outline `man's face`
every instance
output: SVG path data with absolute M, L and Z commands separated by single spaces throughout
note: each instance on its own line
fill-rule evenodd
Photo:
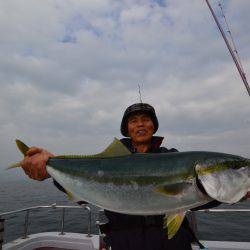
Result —
M 141 113 L 143 114 L 139 114 L 131 115 L 128 119 L 128 133 L 130 137 L 134 143 L 145 143 L 150 142 L 154 132 L 154 126 L 150 116 L 147 114 L 145 114 Z

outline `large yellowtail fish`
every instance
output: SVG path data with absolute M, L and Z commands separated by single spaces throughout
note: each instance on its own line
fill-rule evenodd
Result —
M 72 196 L 77 200 L 83 200 L 102 208 L 116 212 L 128 214 L 141 215 L 149 215 L 166 214 L 166 223 L 164 225 L 168 227 L 169 238 L 173 237 L 181 224 L 186 210 L 205 204 L 214 199 L 221 202 L 228 203 L 235 203 L 241 200 L 250 189 L 250 160 L 242 157 L 223 153 L 195 151 L 193 152 L 184 152 L 153 154 L 149 153 L 144 154 L 140 153 L 136 154 L 132 154 L 119 140 L 115 139 L 111 145 L 102 153 L 95 155 L 87 156 L 65 155 L 52 157 L 48 160 L 46 168 L 48 173 Z M 17 144 L 20 150 L 25 154 L 29 148 L 20 141 L 17 140 Z M 203 192 L 200 190 L 199 185 L 203 187 Z

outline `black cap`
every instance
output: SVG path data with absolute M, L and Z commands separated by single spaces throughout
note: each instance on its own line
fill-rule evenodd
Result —
M 154 127 L 154 133 L 157 131 L 159 126 L 158 121 L 154 108 L 150 105 L 146 103 L 135 103 L 127 108 L 124 113 L 122 120 L 120 129 L 122 135 L 127 137 L 128 135 L 128 118 L 132 115 L 138 113 L 147 113 L 151 117 Z

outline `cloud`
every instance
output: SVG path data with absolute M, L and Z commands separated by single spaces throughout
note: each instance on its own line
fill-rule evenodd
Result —
M 85 153 L 93 153 L 103 149 L 115 136 L 120 137 L 119 127 L 122 114 L 127 106 L 139 100 L 137 84 L 141 83 L 143 100 L 154 105 L 160 120 L 160 133 L 167 136 L 166 146 L 175 146 L 182 150 L 213 150 L 245 155 L 249 157 L 249 98 L 205 3 L 201 1 L 152 1 L 129 0 L 117 1 L 110 0 L 80 1 L 24 1 L 9 0 L 0 2 L 0 53 L 0 84 L 1 152 L 1 164 L 5 165 L 17 155 L 13 141 L 17 137 L 24 139 L 28 144 L 42 146 L 54 152 Z M 250 22 L 248 12 L 250 4 L 247 0 L 227 1 L 225 10 L 247 73 L 250 67 L 248 24 Z

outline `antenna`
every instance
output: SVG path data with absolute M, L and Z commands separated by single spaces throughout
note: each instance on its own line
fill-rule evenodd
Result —
M 205 0 L 211 13 L 222 36 L 231 55 L 237 68 L 240 75 L 245 86 L 249 96 L 250 96 L 250 88 L 247 81 L 246 76 L 242 69 L 240 61 L 238 61 L 237 56 L 236 58 L 235 53 L 232 48 L 224 32 L 224 31 L 221 26 L 213 10 L 211 4 L 210 6 L 209 0 Z
M 140 84 L 138 84 L 138 90 L 140 101 L 141 104 L 142 102 L 142 97 L 141 93 Z

